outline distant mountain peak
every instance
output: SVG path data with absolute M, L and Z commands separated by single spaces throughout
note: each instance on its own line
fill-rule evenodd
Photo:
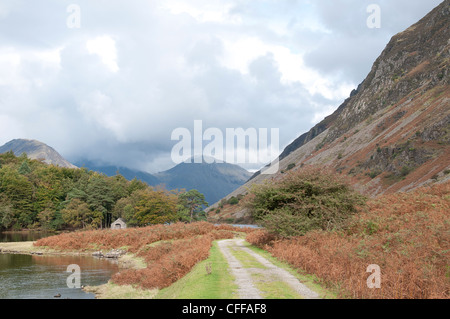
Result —
M 204 164 L 222 163 L 226 163 L 224 161 L 213 157 L 202 155 L 195 155 L 191 157 L 180 163 L 179 164 L 185 163 L 186 164 L 194 163 L 199 164 L 203 163 Z
M 26 153 L 29 159 L 41 160 L 45 163 L 68 168 L 78 168 L 69 162 L 61 156 L 58 152 L 48 145 L 37 140 L 31 139 L 13 139 L 0 147 L 0 154 L 5 152 L 12 151 L 16 156 L 20 156 L 21 154 Z
M 168 189 L 196 189 L 204 194 L 208 203 L 214 203 L 246 182 L 252 174 L 240 166 L 219 161 L 215 161 L 211 158 L 199 156 L 196 160 L 200 159 L 201 163 L 195 163 L 193 156 L 189 161 L 182 162 L 167 170 L 154 174 L 128 168 L 113 166 L 105 166 L 95 162 L 86 160 L 79 161 L 75 164 L 83 166 L 91 170 L 103 173 L 109 176 L 114 176 L 117 172 L 122 175 L 127 179 L 131 179 L 136 178 L 152 186 L 164 185 Z

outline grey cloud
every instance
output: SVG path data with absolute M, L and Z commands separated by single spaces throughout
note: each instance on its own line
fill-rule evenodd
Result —
M 318 17 L 331 32 L 322 35 L 309 53 L 305 57 L 306 64 L 329 76 L 336 75 L 350 80 L 356 83 L 360 83 L 370 70 L 371 65 L 393 35 L 405 29 L 417 21 L 441 2 L 441 0 L 421 1 L 412 1 L 398 0 L 394 1 L 382 0 L 374 1 L 330 0 L 314 1 Z M 381 29 L 372 29 L 367 26 L 367 19 L 372 12 L 367 12 L 367 7 L 371 4 L 376 4 L 380 6 Z
M 310 66 L 329 76 L 338 76 L 354 83 L 360 83 L 370 71 L 372 64 L 381 52 L 382 48 L 386 45 L 387 41 L 385 37 L 371 39 L 364 37 L 360 37 L 350 38 L 339 35 L 335 36 L 328 36 L 319 43 L 317 49 L 310 52 L 305 55 L 305 63 Z
M 296 53 L 310 52 L 303 58 L 308 66 L 331 79 L 329 89 L 338 89 L 341 82 L 358 83 L 365 76 L 393 30 L 421 16 L 434 5 L 416 1 L 383 1 L 383 27 L 379 34 L 365 28 L 365 2 L 335 1 L 272 1 L 264 2 L 235 0 L 228 15 L 241 18 L 240 24 L 219 21 L 199 22 L 187 13 L 173 15 L 160 7 L 163 1 L 96 1 L 80 0 L 75 2 L 81 6 L 81 29 L 68 29 L 66 23 L 68 1 L 51 0 L 4 2 L 0 9 L 0 70 L 11 68 L 10 61 L 1 59 L 13 47 L 13 54 L 27 54 L 28 59 L 22 59 L 11 79 L 3 84 L 0 73 L 0 123 L 12 122 L 25 137 L 38 139 L 54 147 L 70 160 L 74 161 L 85 158 L 110 164 L 144 169 L 154 172 L 172 167 L 169 155 L 174 142 L 170 138 L 172 130 L 178 127 L 192 128 L 194 120 L 203 120 L 204 127 L 231 128 L 280 128 L 281 147 L 309 129 L 316 114 L 320 114 L 343 101 L 326 99 L 322 94 L 311 95 L 300 82 L 282 82 L 281 72 L 273 53 L 265 52 L 248 64 L 248 74 L 224 66 L 220 61 L 225 53 L 225 40 L 244 34 L 269 44 L 282 46 Z M 86 40 L 105 35 L 111 36 L 116 41 L 118 73 L 108 70 L 97 55 L 88 54 Z M 59 67 L 44 65 L 35 52 L 61 48 Z M 331 34 L 309 28 L 304 19 L 311 19 L 331 30 Z M 389 17 L 395 17 L 396 12 L 405 12 L 405 17 L 392 24 Z M 356 14 L 362 14 L 355 25 Z M 409 4 L 409 11 L 401 6 Z

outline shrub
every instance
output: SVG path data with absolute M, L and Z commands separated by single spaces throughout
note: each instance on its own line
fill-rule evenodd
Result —
M 266 245 L 273 242 L 276 238 L 275 234 L 270 233 L 265 230 L 261 229 L 258 229 L 246 235 L 246 240 L 250 243 L 261 248 L 267 248 Z
M 247 239 L 250 243 L 267 250 L 275 257 L 290 264 L 301 272 L 315 275 L 325 286 L 339 290 L 339 298 L 414 299 L 446 299 L 450 299 L 449 273 L 450 248 L 448 238 L 450 227 L 449 210 L 450 212 L 450 182 L 442 184 L 435 184 L 431 187 L 422 187 L 410 192 L 384 195 L 368 200 L 366 207 L 352 217 L 351 226 L 342 231 L 313 231 L 303 236 L 281 239 L 272 237 L 264 230 L 258 230 L 247 235 Z M 380 289 L 368 289 L 366 281 L 369 275 L 366 271 L 368 264 L 378 264 L 381 268 L 382 283 Z
M 373 179 L 374 178 L 382 173 L 382 171 L 378 169 L 374 169 L 376 170 L 371 171 L 368 173 L 367 174 L 369 177 Z
M 409 174 L 412 170 L 413 169 L 407 166 L 403 166 L 400 171 L 400 175 L 403 177 L 404 177 Z
M 286 170 L 290 170 L 294 168 L 296 164 L 295 163 L 291 163 L 287 166 Z
M 352 190 L 344 180 L 342 176 L 321 168 L 310 167 L 296 171 L 292 171 L 282 180 L 274 183 L 255 186 L 252 191 L 254 196 L 248 205 L 253 218 L 271 232 L 278 234 L 285 237 L 303 235 L 307 232 L 314 229 L 321 229 L 325 230 L 342 228 L 349 217 L 356 212 L 357 205 L 364 204 L 363 196 Z
M 231 205 L 235 205 L 239 203 L 239 199 L 233 196 L 226 202 Z

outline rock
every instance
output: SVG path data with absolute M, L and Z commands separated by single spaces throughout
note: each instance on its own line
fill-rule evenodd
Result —
M 102 252 L 103 251 L 99 251 L 92 253 L 92 256 L 96 257 L 103 258 L 104 256 Z
M 104 257 L 107 258 L 118 258 L 126 253 L 126 251 L 117 249 L 112 249 L 112 250 L 105 254 Z
M 99 251 L 92 253 L 92 256 L 100 258 L 118 258 L 126 253 L 126 251 L 124 250 L 117 249 L 113 249 L 108 252 L 104 254 L 102 251 Z

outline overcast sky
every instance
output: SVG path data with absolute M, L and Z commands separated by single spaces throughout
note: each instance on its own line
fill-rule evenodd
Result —
M 71 162 L 84 159 L 156 172 L 172 168 L 171 151 L 176 142 L 170 139 L 173 129 L 184 127 L 193 131 L 194 120 L 202 120 L 204 129 L 215 126 L 225 133 L 225 128 L 279 128 L 280 150 L 337 108 L 367 75 L 372 65 L 391 37 L 419 20 L 442 1 L 438 0 L 220 0 L 126 0 L 0 0 L 0 146 L 13 138 L 37 139 L 53 147 Z M 381 28 L 368 28 L 367 21 L 371 13 L 366 10 L 370 4 L 379 4 Z

